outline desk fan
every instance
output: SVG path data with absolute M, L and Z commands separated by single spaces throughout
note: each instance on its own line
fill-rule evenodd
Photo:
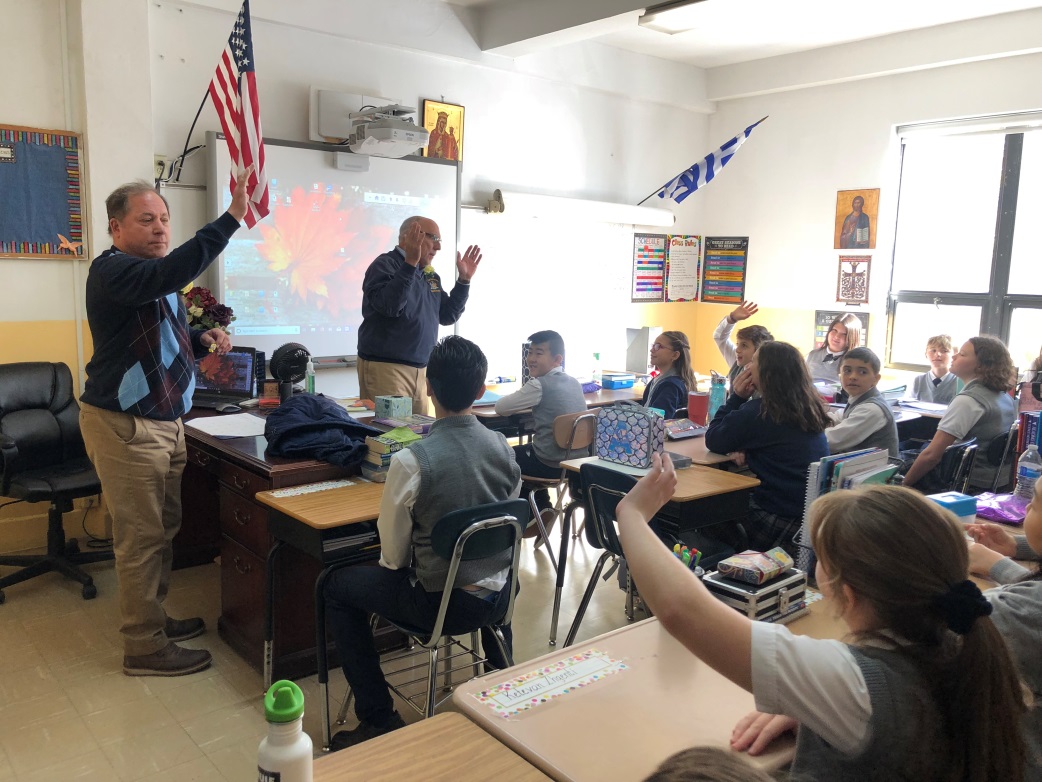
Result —
M 280 401 L 285 401 L 291 397 L 293 392 L 293 383 L 301 381 L 305 378 L 307 364 L 310 358 L 309 352 L 306 347 L 298 343 L 291 342 L 281 346 L 274 351 L 269 364 L 269 370 L 274 378 L 279 381 L 279 389 Z

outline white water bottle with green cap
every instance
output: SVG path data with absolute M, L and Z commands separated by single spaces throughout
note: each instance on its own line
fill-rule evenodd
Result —
M 311 739 L 302 729 L 302 719 L 304 711 L 304 697 L 300 687 L 291 681 L 281 680 L 273 683 L 264 698 L 265 715 L 269 727 L 267 737 L 261 741 L 258 752 L 258 782 L 313 782 L 313 747 Z

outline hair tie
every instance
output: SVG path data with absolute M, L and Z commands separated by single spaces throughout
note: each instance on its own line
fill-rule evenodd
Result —
M 965 580 L 952 585 L 947 593 L 939 596 L 935 599 L 935 603 L 944 617 L 947 625 L 951 630 L 961 635 L 965 635 L 969 632 L 977 618 L 990 615 L 992 611 L 992 604 L 985 598 L 976 584 L 970 580 Z

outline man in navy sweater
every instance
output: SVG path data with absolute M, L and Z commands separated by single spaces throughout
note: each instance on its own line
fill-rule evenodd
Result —
M 87 452 L 101 480 L 103 494 L 112 522 L 115 567 L 119 585 L 125 674 L 175 676 L 202 670 L 211 664 L 210 652 L 183 648 L 174 642 L 200 635 L 206 628 L 201 618 L 174 620 L 163 609 L 172 561 L 172 541 L 181 525 L 180 483 L 187 457 L 181 416 L 190 409 L 195 384 L 194 357 L 212 349 L 224 353 L 232 346 L 228 335 L 220 329 L 190 330 L 181 291 L 217 258 L 247 212 L 246 172 L 239 177 L 228 212 L 196 233 L 192 239 L 168 254 L 170 219 L 166 201 L 145 181 L 121 186 L 105 200 L 113 246 L 92 262 L 86 285 L 86 311 L 94 345 L 81 402 L 80 423 Z
M 427 413 L 425 369 L 432 350 L 438 339 L 438 325 L 452 325 L 462 316 L 469 293 L 469 284 L 481 260 L 481 248 L 472 244 L 462 256 L 457 252 L 458 281 L 449 295 L 430 263 L 441 247 L 440 229 L 432 219 L 412 215 L 400 226 L 399 243 L 392 251 L 378 256 L 367 269 L 363 282 L 362 321 L 358 333 L 358 374 L 361 397 L 371 399 L 379 395 L 401 395 L 413 397 L 413 413 Z

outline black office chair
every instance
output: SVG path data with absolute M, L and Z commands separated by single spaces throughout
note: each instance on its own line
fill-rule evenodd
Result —
M 1016 475 L 1016 461 L 1015 452 L 1019 431 L 1019 420 L 1015 419 L 1011 426 L 1006 438 L 998 437 L 991 442 L 987 450 L 986 458 L 989 463 L 996 466 L 995 476 L 990 489 L 993 493 L 998 492 L 1000 488 L 1012 490 Z
M 432 530 L 431 545 L 436 554 L 450 562 L 445 584 L 453 584 L 461 561 L 482 559 L 505 552 L 510 552 L 511 562 L 508 579 L 509 599 L 504 616 L 489 626 L 501 653 L 510 666 L 514 664 L 501 629 L 511 623 L 517 588 L 522 534 L 530 520 L 530 507 L 525 499 L 514 499 L 460 510 L 444 515 Z M 432 630 L 390 622 L 428 652 L 426 666 L 420 663 L 395 667 L 415 655 L 410 651 L 383 658 L 389 688 L 425 718 L 433 716 L 435 708 L 450 696 L 437 700 L 438 660 L 443 661 L 443 691 L 451 692 L 453 673 L 470 667 L 474 678 L 480 674 L 479 666 L 488 660 L 477 651 L 477 634 L 481 627 L 445 628 L 445 618 L 453 590 L 445 589 Z M 323 692 L 324 726 L 324 746 L 329 747 L 330 735 L 327 692 Z M 394 681 L 395 674 L 406 673 L 425 666 L 425 675 L 405 681 Z M 349 690 L 337 718 L 338 724 L 343 724 L 352 699 Z M 454 636 L 471 635 L 469 647 Z M 425 687 L 415 692 L 408 689 L 422 683 Z M 457 666 L 454 661 L 462 656 L 464 663 Z
M 79 425 L 79 408 L 73 394 L 72 375 L 64 363 L 26 362 L 0 366 L 0 496 L 31 502 L 47 501 L 51 503 L 48 515 L 47 553 L 43 555 L 0 555 L 0 566 L 16 566 L 22 569 L 0 579 L 0 603 L 4 602 L 4 588 L 52 571 L 57 571 L 81 584 L 83 599 L 93 599 L 98 594 L 92 578 L 77 565 L 113 559 L 112 551 L 79 552 L 75 539 L 66 542 L 63 525 L 63 514 L 72 510 L 74 499 L 101 493 L 100 481 L 86 455 Z
M 942 486 L 939 492 L 954 491 L 965 493 L 967 488 L 974 461 L 977 455 L 978 447 L 976 438 L 954 443 L 947 447 L 936 470 Z

